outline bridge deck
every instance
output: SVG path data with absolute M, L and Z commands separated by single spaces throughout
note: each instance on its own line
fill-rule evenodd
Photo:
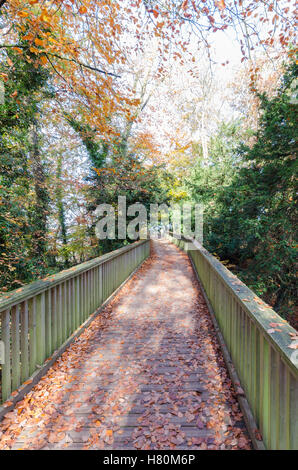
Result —
M 75 343 L 71 345 L 40 382 L 0 424 L 0 449 L 208 449 L 250 449 L 251 445 L 244 426 L 242 416 L 218 346 L 209 313 L 187 257 L 173 245 L 161 241 L 154 243 L 154 254 L 125 286 Z

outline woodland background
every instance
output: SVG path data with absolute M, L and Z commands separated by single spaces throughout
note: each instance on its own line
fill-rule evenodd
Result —
M 149 207 L 150 203 L 182 203 L 186 201 L 201 202 L 205 205 L 204 245 L 281 315 L 297 327 L 297 313 L 295 309 L 296 197 L 297 65 L 293 34 L 294 2 L 228 1 L 122 1 L 64 0 L 42 1 L 1 0 L 0 5 L 0 85 L 3 91 L 0 103 L 0 291 L 3 295 L 28 283 L 112 250 L 130 241 L 98 241 L 94 232 L 96 221 L 94 210 L 101 202 L 117 205 L 119 195 L 126 195 L 128 204 L 139 201 Z M 224 76 L 228 63 L 219 64 L 213 56 L 212 36 L 229 30 L 239 45 L 241 56 L 237 69 Z

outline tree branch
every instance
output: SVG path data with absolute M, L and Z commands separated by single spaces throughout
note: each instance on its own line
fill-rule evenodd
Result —
M 96 72 L 111 76 L 113 76 L 117 78 L 120 78 L 120 75 L 115 74 L 111 72 L 107 72 L 101 69 L 99 69 L 95 67 L 93 67 L 87 64 L 82 63 L 75 59 L 67 58 L 63 57 L 53 53 L 47 52 L 47 54 L 57 58 L 61 60 L 65 60 L 68 61 L 73 62 L 80 66 Z
M 58 58 L 58 59 L 67 61 L 75 63 L 80 66 L 96 72 L 104 74 L 109 76 L 113 76 L 120 79 L 120 75 L 115 74 L 111 72 L 107 72 L 103 70 L 96 67 L 91 66 L 87 64 L 85 64 L 77 60 L 76 59 L 63 57 L 57 54 L 46 51 L 43 52 L 47 55 L 49 55 Z M 0 49 L 3 48 L 12 48 L 17 47 L 22 49 L 26 49 L 27 47 L 28 46 L 19 45 L 15 45 L 3 44 L 5 45 L 0 45 Z M 0 0 L 0 2 L 2 1 L 4 0 Z

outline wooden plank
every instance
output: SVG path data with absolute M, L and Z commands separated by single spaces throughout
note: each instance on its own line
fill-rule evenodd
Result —
M 92 269 L 91 272 L 91 313 L 93 313 L 96 309 L 96 291 L 95 278 L 96 274 L 95 273 L 95 269 Z
M 73 303 L 73 285 L 72 280 L 68 280 L 67 283 L 67 302 L 68 306 L 67 311 L 67 339 L 72 333 L 72 323 Z
M 290 396 L 289 377 L 287 368 L 285 363 L 281 360 L 279 369 L 280 375 L 279 381 L 280 385 L 280 409 L 279 432 L 279 450 L 285 450 L 289 449 L 290 439 L 290 425 L 289 421 L 290 407 Z
M 102 265 L 98 267 L 98 276 L 99 294 L 99 300 L 98 302 L 99 306 L 102 305 L 103 301 L 103 265 Z
M 52 347 L 52 352 L 54 352 L 58 347 L 58 338 L 57 333 L 58 327 L 57 306 L 57 289 L 58 288 L 54 287 L 51 292 L 52 292 L 51 301 L 51 317 Z
M 266 339 L 264 339 L 263 344 L 263 392 L 262 415 L 262 431 L 264 440 L 267 446 L 270 446 L 270 402 L 271 398 L 270 391 L 270 380 L 271 358 L 271 354 L 270 347 Z
M 52 353 L 52 319 L 51 321 L 52 313 L 52 303 L 51 305 L 52 297 L 52 290 L 50 290 L 46 292 L 45 299 L 45 355 L 46 357 L 50 357 Z
M 91 270 L 89 270 L 86 274 L 87 292 L 87 296 L 86 301 L 87 307 L 85 316 L 84 321 L 92 312 L 92 302 L 91 281 Z
M 87 287 L 87 273 L 82 273 L 81 278 L 81 299 L 82 299 L 80 315 L 80 324 L 82 324 L 84 320 L 85 316 L 87 316 L 87 300 L 88 296 Z
M 96 268 L 94 270 L 94 291 L 95 295 L 94 302 L 94 311 L 98 308 L 99 308 L 100 303 L 99 296 L 99 270 L 100 269 Z
M 249 397 L 250 391 L 250 385 L 249 381 L 250 373 L 250 356 L 249 351 L 250 335 L 250 331 L 249 318 L 245 311 L 245 318 L 244 316 L 245 321 L 244 326 L 245 324 L 244 343 L 244 384 L 246 392 Z
M 257 365 L 256 346 L 257 348 L 256 341 L 256 326 L 252 321 L 251 328 L 251 396 L 249 397 L 249 401 L 252 409 L 255 415 L 257 395 L 258 392 L 257 387 Z
M 1 391 L 2 393 L 2 401 L 5 401 L 10 395 L 12 390 L 11 383 L 11 361 L 10 346 L 11 342 L 10 319 L 10 310 L 7 310 L 1 313 L 1 340 L 4 345 L 4 362 L 2 365 Z
M 41 366 L 44 361 L 46 356 L 45 349 L 45 292 L 36 297 L 36 360 L 38 365 Z
M 67 315 L 68 301 L 67 282 L 66 280 L 62 285 L 62 342 L 63 344 L 66 340 L 68 336 L 67 333 Z
M 18 305 L 13 308 L 11 314 L 11 334 L 12 342 L 11 346 L 12 364 L 12 390 L 16 390 L 20 384 L 21 375 L 20 358 L 20 306 Z
M 254 413 L 256 420 L 260 427 L 261 411 L 261 395 L 260 391 L 261 387 L 261 375 L 262 371 L 261 366 L 261 344 L 262 340 L 261 339 L 262 335 L 259 329 L 257 327 L 256 330 L 256 342 L 255 340 L 256 349 L 255 354 L 256 352 L 256 367 L 255 378 L 256 384 L 255 382 L 256 392 L 256 399 Z
M 75 291 L 76 304 L 75 315 L 75 329 L 77 329 L 80 323 L 80 319 L 81 303 L 81 284 L 82 276 L 80 275 L 81 276 L 77 276 L 76 280 Z
M 278 353 L 273 350 L 271 352 L 271 359 L 270 382 L 270 438 L 269 447 L 274 450 L 278 450 L 279 446 L 279 434 L 280 400 L 280 389 L 279 378 L 280 374 L 279 371 L 280 361 Z
M 76 320 L 77 302 L 76 290 L 77 282 L 77 278 L 73 278 L 75 279 L 72 279 L 72 332 L 74 332 L 76 328 Z
M 34 298 L 30 300 L 29 305 L 29 373 L 30 375 L 35 371 L 36 367 L 36 297 L 34 297 Z
M 290 374 L 290 395 L 289 399 L 290 407 L 290 424 L 289 428 L 290 442 L 290 449 L 298 449 L 298 382 L 297 378 L 295 378 L 293 374 Z
M 21 315 L 21 381 L 23 382 L 27 380 L 29 376 L 29 323 L 28 302 L 26 301 L 22 304 Z
M 63 342 L 62 337 L 62 313 L 63 305 L 62 290 L 62 286 L 60 283 L 57 287 L 57 301 L 56 305 L 57 313 L 57 348 L 59 348 Z
M 102 292 L 103 296 L 102 297 L 103 302 L 105 301 L 107 297 L 106 294 L 106 264 L 103 264 L 102 267 L 102 288 L 103 286 Z

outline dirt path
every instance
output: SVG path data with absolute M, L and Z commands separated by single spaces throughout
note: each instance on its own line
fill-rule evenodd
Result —
M 204 449 L 247 449 L 251 448 L 236 399 L 221 356 L 207 308 L 186 255 L 178 250 L 175 246 L 164 241 L 154 242 L 154 254 L 80 337 L 61 357 L 38 384 L 0 424 L 0 449 Z

